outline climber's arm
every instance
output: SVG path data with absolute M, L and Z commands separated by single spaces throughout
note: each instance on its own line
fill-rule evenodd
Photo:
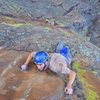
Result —
M 73 92 L 72 85 L 75 79 L 76 75 L 76 73 L 74 71 L 70 70 L 69 75 L 69 80 L 65 89 L 65 92 L 69 94 L 73 94 L 71 93 Z
M 28 65 L 31 60 L 33 57 L 33 55 L 37 52 L 31 52 L 28 56 L 24 64 L 27 65 Z
M 31 60 L 35 54 L 37 52 L 31 52 L 28 56 L 24 64 L 20 66 L 20 67 L 22 71 L 26 71 L 28 67 L 28 65 Z

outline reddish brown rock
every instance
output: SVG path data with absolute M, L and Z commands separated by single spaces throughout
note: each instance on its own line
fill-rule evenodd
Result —
M 26 57 L 25 58 L 25 53 L 26 55 L 28 54 L 23 52 L 9 51 L 5 53 L 5 57 L 6 56 L 4 59 L 4 54 L 3 57 L 1 59 L 2 59 L 1 62 L 5 62 L 4 64 L 5 66 L 1 73 L 0 80 L 0 100 L 25 100 L 23 99 L 30 100 L 41 100 L 39 99 L 48 100 L 46 99 L 50 100 L 54 98 L 55 99 L 59 99 L 59 100 L 63 98 L 63 93 L 64 85 L 61 79 L 55 75 L 51 72 L 48 73 L 48 71 L 42 73 L 38 71 L 32 63 L 34 62 L 31 62 L 30 65 L 31 69 L 26 72 L 21 72 L 18 68 L 19 65 L 23 64 L 24 61 Z M 6 63 L 7 61 L 8 59 L 8 67 Z M 2 67 L 1 65 L 0 68 Z M 2 53 L 3 54 L 3 51 Z

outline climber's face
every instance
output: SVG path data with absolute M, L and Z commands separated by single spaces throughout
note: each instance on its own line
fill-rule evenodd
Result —
M 38 64 L 36 65 L 39 70 L 42 71 L 44 70 L 45 64 Z
M 46 63 L 40 64 L 36 64 L 36 65 L 38 69 L 38 70 L 42 72 L 42 71 L 47 69 L 48 67 L 48 61 L 44 62 Z

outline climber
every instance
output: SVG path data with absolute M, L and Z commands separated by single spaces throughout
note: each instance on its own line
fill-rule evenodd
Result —
M 64 74 L 68 74 L 69 76 L 69 80 L 65 89 L 65 93 L 70 94 L 74 93 L 73 92 L 72 85 L 75 79 L 76 73 L 72 70 L 68 68 L 68 65 L 71 63 L 72 57 L 69 52 L 69 48 L 67 47 L 63 47 L 62 45 L 62 48 L 60 50 L 56 51 L 56 53 L 52 53 L 50 54 L 46 52 L 42 51 L 34 52 L 30 53 L 27 59 L 24 64 L 20 67 L 22 71 L 26 71 L 28 67 L 28 65 L 31 59 L 33 59 L 33 60 L 36 65 L 39 71 L 40 69 L 41 73 L 42 71 L 47 69 L 48 68 L 52 71 L 58 73 Z M 59 50 L 59 45 L 59 43 L 57 47 L 58 47 Z

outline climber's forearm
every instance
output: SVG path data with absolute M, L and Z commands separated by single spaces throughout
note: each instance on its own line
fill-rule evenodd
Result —
M 75 79 L 76 75 L 76 73 L 74 71 L 70 70 L 69 76 L 69 80 L 67 84 L 67 87 L 72 87 L 72 85 Z
M 28 65 L 32 58 L 34 53 L 36 52 L 31 52 L 33 53 L 30 53 L 24 64 Z

